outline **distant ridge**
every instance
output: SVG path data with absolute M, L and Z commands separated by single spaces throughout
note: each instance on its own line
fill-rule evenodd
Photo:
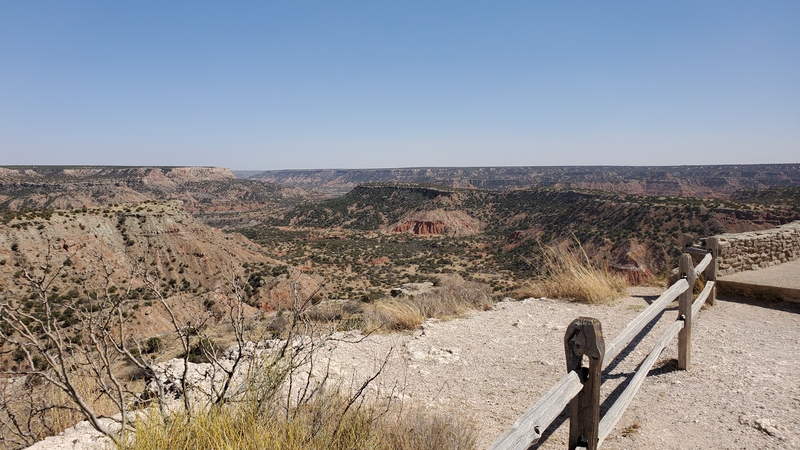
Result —
M 311 197 L 300 189 L 283 187 L 258 180 L 244 180 L 236 177 L 230 169 L 217 167 L 179 166 L 165 167 L 139 166 L 0 166 L 0 210 L 67 209 L 149 201 L 182 200 L 185 209 L 208 224 L 219 226 L 260 220 L 265 215 L 286 209 Z
M 233 171 L 239 178 L 256 179 L 286 186 L 319 190 L 333 196 L 342 195 L 360 184 L 379 182 L 420 183 L 459 187 L 502 190 L 537 187 L 592 189 L 623 192 L 628 194 L 645 195 L 724 198 L 739 190 L 778 187 L 800 186 L 800 163 L 786 164 L 738 165 L 633 166 L 557 166 L 477 167 L 457 168 L 437 167 L 370 169 L 327 169 L 256 171 Z

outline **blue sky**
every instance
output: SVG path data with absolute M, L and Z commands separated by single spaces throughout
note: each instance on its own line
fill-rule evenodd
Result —
M 411 167 L 422 166 L 593 165 L 642 165 L 800 163 L 800 1 L 540 2 L 409 1 L 147 2 L 0 0 L 0 164 L 212 165 L 241 169 Z

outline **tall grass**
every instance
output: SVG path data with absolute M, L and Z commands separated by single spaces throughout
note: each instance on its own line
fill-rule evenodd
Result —
M 374 329 L 378 328 L 394 331 L 416 329 L 428 318 L 450 319 L 463 316 L 468 310 L 485 310 L 490 309 L 494 302 L 489 294 L 488 288 L 478 283 L 464 283 L 459 285 L 450 285 L 442 286 L 433 291 L 398 299 L 390 299 L 379 301 L 364 308 L 364 326 L 368 329 Z
M 0 378 L 0 448 L 23 448 L 46 437 L 55 435 L 81 421 L 85 418 L 75 406 L 73 400 L 62 390 L 36 376 L 17 376 Z M 72 386 L 84 398 L 91 408 L 102 415 L 112 415 L 118 411 L 108 397 L 101 394 L 102 390 L 97 381 L 91 374 L 78 372 L 72 379 Z M 141 388 L 141 383 L 130 382 L 131 389 Z
M 419 304 L 411 298 L 409 299 L 392 299 L 380 301 L 365 309 L 364 314 L 365 319 L 364 323 L 364 327 L 368 329 L 381 329 L 389 331 L 395 331 L 416 329 L 424 322 L 426 318 L 421 309 Z
M 270 414 L 258 415 L 251 414 L 252 410 L 248 405 L 232 404 L 194 413 L 190 421 L 184 412 L 171 415 L 165 422 L 158 413 L 149 414 L 137 424 L 131 444 L 122 449 L 130 450 L 195 449 L 199 450 L 234 449 L 267 449 L 282 450 L 378 448 L 376 432 L 370 424 L 370 410 L 361 409 L 340 416 L 341 408 L 325 400 L 318 400 L 287 416 L 274 411 Z
M 623 297 L 627 289 L 627 282 L 623 276 L 595 266 L 589 260 L 580 248 L 580 255 L 553 247 L 542 246 L 540 273 L 528 294 L 535 296 L 570 299 L 596 304 L 607 302 Z
M 194 413 L 189 421 L 186 414 L 173 414 L 165 422 L 157 411 L 146 415 L 138 422 L 130 443 L 120 448 L 127 450 L 194 449 L 201 450 L 234 449 L 247 450 L 273 449 L 278 450 L 419 450 L 438 449 L 467 450 L 476 448 L 477 434 L 472 422 L 444 415 L 435 415 L 417 410 L 407 414 L 398 413 L 394 414 L 364 403 L 349 409 L 347 397 L 334 393 L 320 396 L 308 403 L 288 411 L 281 409 L 281 405 L 274 401 L 267 409 L 255 409 L 251 403 L 234 403 Z

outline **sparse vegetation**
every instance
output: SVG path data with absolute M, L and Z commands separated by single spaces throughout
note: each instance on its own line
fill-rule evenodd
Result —
M 292 284 L 298 272 L 286 266 L 253 262 L 217 275 L 215 292 L 189 293 L 192 285 L 167 277 L 172 263 L 185 267 L 163 243 L 141 242 L 123 247 L 132 249 L 126 258 L 133 263 L 129 274 L 116 274 L 111 262 L 100 257 L 86 273 L 87 257 L 45 238 L 47 245 L 36 254 L 16 254 L 16 270 L 0 300 L 0 344 L 9 357 L 4 360 L 6 376 L 0 399 L 0 428 L 8 448 L 20 448 L 84 419 L 124 448 L 135 430 L 134 446 L 155 442 L 155 446 L 171 448 L 183 439 L 202 442 L 199 431 L 219 431 L 221 439 L 233 439 L 226 430 L 248 441 L 253 438 L 241 434 L 242 429 L 263 434 L 278 443 L 286 437 L 290 448 L 382 448 L 372 445 L 389 435 L 390 417 L 398 413 L 387 399 L 365 399 L 363 386 L 354 393 L 338 391 L 332 381 L 293 386 L 293 382 L 336 328 L 318 325 L 305 313 L 317 297 L 316 291 L 301 299 L 296 284 L 288 290 L 291 302 L 277 316 L 284 319 L 280 329 L 271 329 L 248 304 L 257 291 L 279 279 Z M 213 368 L 220 385 L 201 399 L 185 393 L 195 391 L 187 382 L 188 362 L 203 362 Z M 180 404 L 166 407 L 171 393 L 158 375 L 160 362 L 177 355 L 187 369 L 178 375 L 177 388 L 183 395 Z M 142 307 L 160 314 L 169 331 L 156 337 L 138 333 Z M 247 344 L 274 349 L 265 366 L 255 367 L 256 359 L 241 356 Z M 110 427 L 98 418 L 121 414 L 122 430 Z M 474 430 L 449 431 L 444 427 L 442 435 L 474 435 Z M 185 311 L 190 299 L 203 307 L 200 313 Z M 144 402 L 151 405 L 146 420 L 136 411 Z M 135 225 L 130 219 L 121 221 L 117 233 Z M 432 423 L 447 424 L 452 420 L 433 419 Z M 263 373 L 273 373 L 272 380 L 263 380 Z M 243 371 L 251 375 L 243 381 L 239 377 Z M 253 404 L 263 409 L 253 412 Z M 209 440 L 210 449 L 218 445 Z M 270 438 L 268 428 L 276 433 Z
M 440 280 L 444 275 L 457 274 L 463 279 L 489 284 L 498 295 L 510 295 L 542 272 L 541 245 L 557 245 L 577 239 L 584 247 L 593 266 L 609 267 L 622 248 L 632 241 L 646 249 L 643 263 L 656 275 L 674 266 L 673 259 L 679 254 L 686 233 L 696 237 L 719 234 L 735 223 L 737 227 L 763 228 L 766 223 L 779 224 L 800 217 L 796 212 L 783 208 L 754 211 L 747 205 L 728 201 L 723 209 L 716 200 L 679 197 L 647 197 L 599 191 L 542 188 L 508 191 L 444 188 L 429 186 L 375 184 L 361 186 L 341 197 L 315 204 L 305 204 L 266 225 L 238 229 L 245 235 L 292 265 L 305 266 L 328 281 L 327 299 L 358 299 L 376 290 L 387 290 L 402 283 Z M 425 211 L 433 209 L 466 211 L 471 217 L 486 225 L 481 233 L 462 236 L 420 236 L 388 232 L 386 228 L 410 211 Z
M 0 425 L 6 447 L 19 448 L 85 418 L 125 448 L 331 448 L 474 448 L 475 432 L 466 421 L 423 413 L 406 404 L 400 412 L 387 400 L 344 391 L 332 383 L 308 384 L 300 397 L 287 386 L 316 348 L 336 331 L 359 329 L 366 332 L 414 330 L 431 317 L 445 320 L 488 308 L 502 296 L 548 296 L 602 304 L 624 294 L 625 280 L 604 269 L 622 242 L 634 240 L 645 246 L 652 269 L 670 267 L 687 233 L 699 236 L 721 233 L 729 225 L 763 227 L 800 218 L 796 186 L 744 191 L 723 200 L 643 196 L 581 189 L 539 188 L 502 191 L 381 183 L 360 186 L 341 198 L 296 206 L 302 199 L 315 198 L 252 180 L 184 181 L 170 191 L 156 186 L 131 188 L 144 196 L 182 198 L 194 216 L 217 226 L 237 227 L 279 261 L 259 259 L 213 273 L 206 268 L 211 252 L 196 245 L 169 245 L 156 236 L 185 229 L 192 216 L 158 201 L 130 205 L 111 187 L 125 170 L 101 169 L 91 177 L 90 192 L 76 200 L 60 190 L 69 179 L 14 184 L 0 207 L 0 224 L 10 232 L 4 241 L 0 290 L 0 362 L 6 375 L 0 385 Z M 144 384 L 153 380 L 159 363 L 176 356 L 184 362 L 208 363 L 225 381 L 222 388 L 200 403 L 184 394 L 182 404 L 166 415 L 164 386 L 142 397 Z M 387 228 L 409 212 L 458 211 L 486 226 L 478 233 L 461 236 L 420 236 L 387 232 Z M 57 226 L 93 241 L 110 229 L 131 264 L 123 274 L 100 258 L 90 262 L 72 240 L 51 232 Z M 237 378 L 236 371 L 255 362 L 246 358 L 234 359 L 232 369 L 224 350 L 241 351 L 247 343 L 279 342 L 279 355 L 261 377 Z M 389 297 L 389 288 L 422 281 L 437 284 L 433 291 Z M 326 279 L 325 288 L 301 296 L 295 282 L 302 276 Z M 104 429 L 96 418 L 122 413 L 123 430 Z M 138 332 L 157 316 L 168 330 L 155 336 Z M 239 238 L 230 233 L 214 245 L 227 248 Z M 42 237 L 48 248 L 30 248 L 32 236 Z M 290 286 L 277 294 L 285 296 L 270 304 L 272 288 Z M 150 402 L 147 416 L 132 412 Z M 187 393 L 186 372 L 177 389 Z M 257 310 L 275 308 L 274 316 Z M 167 175 L 169 168 L 149 168 Z M 56 203 L 74 209 L 54 210 Z
M 467 282 L 458 285 L 447 284 L 431 290 L 397 298 L 385 297 L 372 302 L 354 301 L 330 301 L 317 304 L 303 314 L 310 320 L 322 322 L 336 322 L 340 329 L 360 329 L 366 332 L 412 330 L 418 328 L 426 319 L 433 318 L 445 320 L 462 316 L 470 310 L 487 310 L 495 303 L 487 286 L 479 283 Z

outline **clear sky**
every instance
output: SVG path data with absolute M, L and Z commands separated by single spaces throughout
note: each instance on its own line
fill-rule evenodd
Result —
M 0 0 L 0 164 L 209 165 L 246 169 L 544 165 L 660 165 L 800 162 L 800 1 L 482 1 L 257 1 L 249 2 Z

